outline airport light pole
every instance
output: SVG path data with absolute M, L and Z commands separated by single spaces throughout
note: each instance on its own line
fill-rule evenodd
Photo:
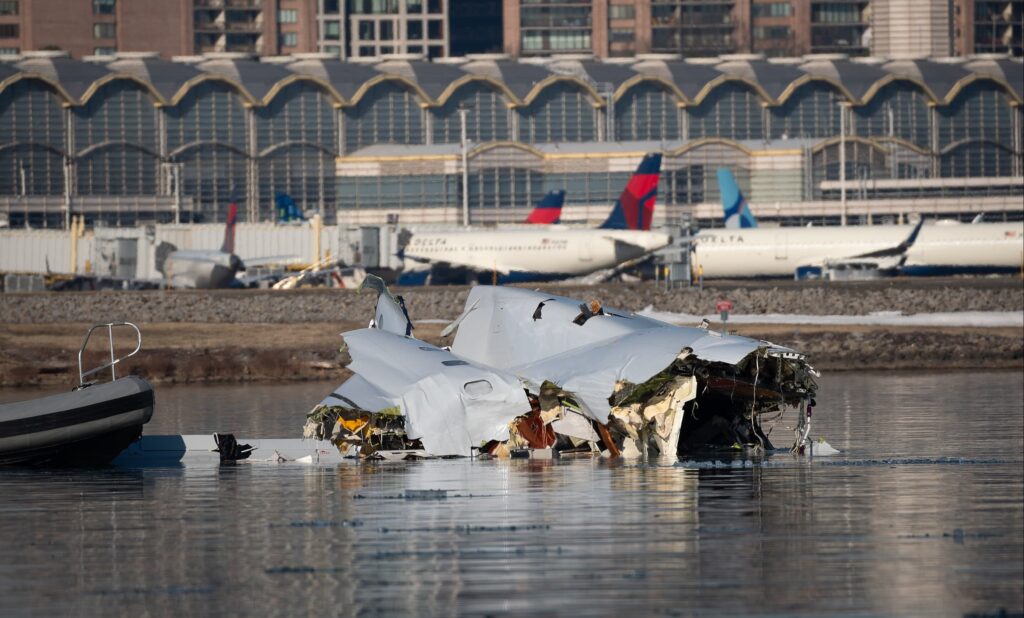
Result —
M 846 182 L 846 102 L 839 102 L 840 114 L 840 151 L 839 155 L 840 175 L 841 218 L 841 226 L 847 226 L 847 207 Z
M 457 109 L 460 117 L 461 158 L 462 174 L 462 223 L 464 227 L 469 227 L 469 208 L 468 191 L 469 187 L 468 164 L 467 116 L 469 108 L 461 104 Z

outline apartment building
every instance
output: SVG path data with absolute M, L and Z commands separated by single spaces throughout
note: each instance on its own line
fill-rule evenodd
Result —
M 925 56 L 995 52 L 1020 55 L 1024 0 L 654 0 L 503 0 L 505 53 L 515 56 L 538 56 L 581 52 L 602 57 L 626 57 L 641 53 L 671 53 L 693 58 L 752 52 L 778 57 L 825 53 L 842 53 L 850 55 Z
M 0 0 L 0 54 L 12 55 L 26 51 L 63 50 L 77 58 L 135 51 L 156 52 L 166 58 L 216 52 L 235 52 L 259 55 L 279 55 L 319 52 L 346 58 L 378 57 L 385 54 L 421 54 L 432 59 L 449 54 L 448 0 Z M 499 19 L 497 27 L 492 26 L 491 41 L 500 40 L 500 4 L 491 11 Z M 480 34 L 480 20 L 467 24 L 469 40 Z M 468 15 L 482 15 L 477 11 L 464 11 Z

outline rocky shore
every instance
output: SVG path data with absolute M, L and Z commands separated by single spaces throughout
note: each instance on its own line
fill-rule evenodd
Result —
M 126 319 L 143 327 L 144 350 L 123 367 L 157 383 L 333 379 L 340 382 L 347 374 L 339 332 L 364 326 L 372 311 L 374 296 L 346 290 L 232 291 L 167 291 L 0 295 L 0 386 L 65 385 L 77 380 L 77 349 L 88 323 Z M 1024 307 L 1024 292 L 1018 279 L 900 280 L 848 284 L 726 283 L 669 291 L 647 284 L 580 287 L 544 286 L 553 293 L 600 300 L 605 304 L 631 310 L 652 306 L 655 310 L 697 314 L 713 312 L 716 299 L 730 298 L 739 314 L 779 313 L 821 315 L 861 315 L 876 311 L 919 313 L 970 311 L 1021 311 Z M 808 354 L 816 367 L 825 371 L 895 369 L 1021 369 L 1024 364 L 1024 334 L 1017 328 L 853 326 L 747 324 L 731 328 L 732 332 L 791 346 Z M 449 320 L 461 313 L 468 287 L 395 289 L 404 296 L 415 320 Z M 429 321 L 417 323 L 417 337 L 439 344 L 442 324 Z M 86 358 L 87 365 L 103 356 L 99 343 Z
M 655 310 L 696 314 L 713 313 L 716 300 L 728 297 L 734 304 L 734 312 L 748 314 L 779 313 L 821 315 L 863 315 L 878 311 L 901 311 L 906 314 L 958 311 L 1016 311 L 1024 309 L 1024 292 L 1018 278 L 972 279 L 896 279 L 871 282 L 830 283 L 780 282 L 725 282 L 706 285 L 702 291 L 694 287 L 668 290 L 650 283 L 585 286 L 554 285 L 536 286 L 566 296 L 600 300 L 603 304 L 635 312 L 651 305 Z M 91 322 L 125 319 L 136 322 L 253 323 L 278 324 L 366 320 L 372 310 L 375 296 L 351 290 L 311 289 L 284 291 L 254 290 L 99 292 L 0 294 L 0 323 L 13 324 L 38 323 Z M 452 319 L 461 314 L 469 286 L 394 288 L 394 293 L 403 295 L 414 319 Z

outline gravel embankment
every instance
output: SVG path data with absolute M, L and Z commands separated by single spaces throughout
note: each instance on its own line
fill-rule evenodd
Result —
M 1024 309 L 1024 295 L 1019 278 L 932 281 L 900 280 L 841 284 L 745 283 L 718 283 L 701 290 L 694 288 L 666 290 L 650 283 L 589 286 L 543 286 L 552 293 L 588 299 L 598 299 L 608 306 L 637 311 L 651 304 L 657 310 L 696 314 L 711 313 L 718 298 L 733 300 L 735 314 L 779 313 L 822 315 L 862 315 L 877 311 L 901 311 L 906 314 L 960 311 L 1018 311 Z M 0 323 L 41 323 L 94 322 L 123 319 L 136 322 L 259 323 L 305 323 L 369 319 L 375 296 L 348 290 L 306 290 L 286 291 L 225 290 L 221 291 L 173 291 L 0 294 Z M 404 295 L 413 319 L 452 319 L 461 313 L 469 288 L 465 287 L 395 288 L 395 293 Z
M 159 383 L 330 379 L 341 381 L 346 375 L 347 355 L 340 353 L 338 333 L 365 325 L 372 313 L 374 294 L 342 290 L 252 291 L 248 290 L 0 294 L 0 386 L 54 385 L 74 383 L 77 348 L 87 323 L 127 319 L 140 324 L 145 334 L 144 354 L 131 358 L 123 369 Z M 666 291 L 651 284 L 584 286 L 542 286 L 547 292 L 585 299 L 599 299 L 606 305 L 634 311 L 652 305 L 656 310 L 692 314 L 712 313 L 718 298 L 732 299 L 735 313 L 756 314 L 862 315 L 878 311 L 901 311 L 905 314 L 970 311 L 1024 311 L 1024 291 L 1018 278 L 952 280 L 900 280 L 838 284 L 779 282 L 724 282 L 697 288 Z M 1015 328 L 839 326 L 736 324 L 732 332 L 773 341 L 803 351 L 822 370 L 1020 369 L 1024 360 L 1024 334 Z M 462 310 L 469 287 L 394 289 L 405 297 L 412 317 L 418 320 L 455 318 Z M 443 345 L 451 342 L 438 339 L 441 324 L 425 322 L 417 326 L 417 337 Z M 89 353 L 86 365 L 99 363 L 103 345 Z

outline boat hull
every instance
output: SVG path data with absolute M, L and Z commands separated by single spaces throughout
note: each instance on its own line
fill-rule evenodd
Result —
M 154 401 L 152 387 L 144 380 L 131 376 L 106 383 L 48 397 L 0 406 L 0 465 L 65 466 L 93 466 L 107 464 L 141 435 L 143 425 L 151 419 Z

